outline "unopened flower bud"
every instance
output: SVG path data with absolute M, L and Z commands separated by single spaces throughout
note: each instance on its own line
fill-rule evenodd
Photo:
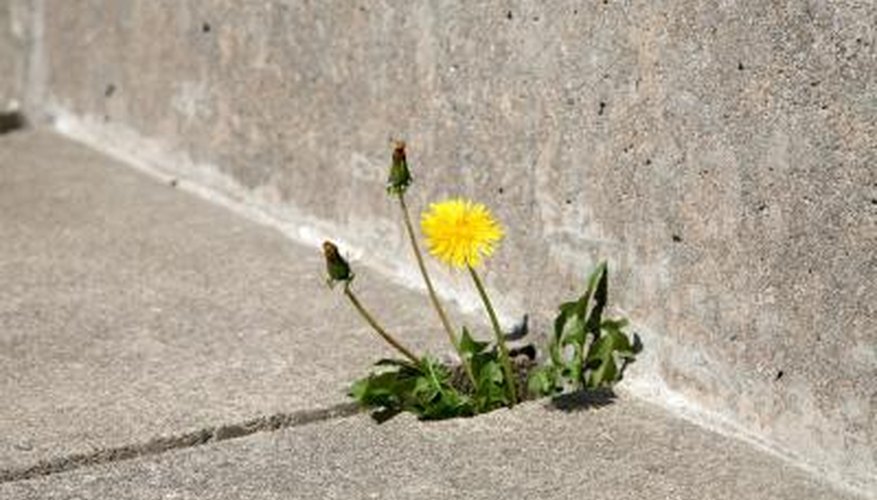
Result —
M 353 277 L 350 267 L 346 260 L 341 256 L 336 245 L 326 240 L 323 244 L 323 250 L 326 261 L 328 276 L 327 282 L 331 285 L 337 282 L 348 282 L 352 281 Z
M 402 141 L 396 141 L 392 156 L 392 161 L 387 184 L 387 191 L 391 194 L 403 194 L 412 181 L 412 178 L 409 171 L 405 152 L 405 143 Z

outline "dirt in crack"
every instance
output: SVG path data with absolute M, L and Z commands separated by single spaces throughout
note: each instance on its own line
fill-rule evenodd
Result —
M 208 443 L 222 441 L 262 432 L 267 432 L 351 416 L 361 411 L 355 403 L 343 403 L 325 408 L 264 416 L 240 423 L 215 426 L 175 436 L 159 437 L 143 443 L 103 449 L 87 453 L 82 453 L 41 461 L 34 465 L 15 469 L 0 469 L 0 483 L 23 480 L 65 472 L 84 467 L 114 462 L 163 453 L 172 450 L 194 447 Z

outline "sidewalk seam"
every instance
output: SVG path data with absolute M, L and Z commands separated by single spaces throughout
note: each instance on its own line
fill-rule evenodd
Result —
M 157 437 L 142 443 L 100 449 L 86 453 L 79 453 L 40 461 L 36 465 L 7 469 L 0 469 L 0 484 L 37 478 L 82 468 L 160 454 L 174 450 L 197 447 L 205 444 L 243 437 L 262 432 L 270 432 L 348 417 L 360 413 L 360 407 L 354 403 L 341 403 L 327 407 L 258 417 L 241 423 L 218 425 L 174 436 Z

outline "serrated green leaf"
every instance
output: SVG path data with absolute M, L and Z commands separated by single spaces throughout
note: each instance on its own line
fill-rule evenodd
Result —
M 576 315 L 569 316 L 562 330 L 561 341 L 561 345 L 564 346 L 570 345 L 579 346 L 584 344 L 586 336 L 585 324 L 580 316 Z
M 588 295 L 592 297 L 593 305 L 586 321 L 587 331 L 593 333 L 595 337 L 599 337 L 599 331 L 602 321 L 602 317 L 608 298 L 608 276 L 607 265 L 604 260 L 598 266 L 592 274 L 589 280 Z
M 588 286 L 586 295 L 595 297 L 595 300 L 602 300 L 605 304 L 606 296 L 605 292 L 606 286 L 605 282 L 603 285 L 604 291 L 602 297 L 595 296 L 595 293 L 600 287 L 600 281 L 605 281 L 609 278 L 606 277 L 607 264 L 606 261 L 602 261 L 591 273 L 588 278 Z
M 615 351 L 615 354 L 618 358 L 628 362 L 634 361 L 636 357 L 636 353 L 632 351 L 618 350 L 620 351 Z
M 490 360 L 482 366 L 477 376 L 480 382 L 494 384 L 502 384 L 504 380 L 503 371 L 500 364 L 495 360 Z
M 627 352 L 631 351 L 631 346 L 627 336 L 617 330 L 608 330 L 604 336 L 599 339 L 592 345 L 587 357 L 587 362 L 589 367 L 593 367 L 588 374 L 588 386 L 594 388 L 613 383 L 617 381 L 619 373 L 615 358 L 614 353 L 618 351 Z
M 400 375 L 413 376 L 421 373 L 421 367 L 407 360 L 400 360 L 398 359 L 384 358 L 375 363 L 375 366 L 384 367 L 390 367 L 398 369 L 400 371 Z
M 384 373 L 373 374 L 354 383 L 350 390 L 350 395 L 361 405 L 365 407 L 394 407 L 402 404 L 404 396 L 412 379 L 402 376 L 396 371 L 389 371 Z
M 450 371 L 443 365 L 436 360 L 427 356 L 422 359 L 421 366 L 425 377 L 439 392 L 445 386 L 447 385 L 450 377 Z
M 369 382 L 368 378 L 363 378 L 355 381 L 350 387 L 348 394 L 349 396 L 358 402 L 362 403 L 366 394 L 368 390 Z
M 374 363 L 374 366 L 391 366 L 395 367 L 404 366 L 417 366 L 410 362 L 391 358 L 383 358 Z
M 607 330 L 623 330 L 630 322 L 625 318 L 619 318 L 617 319 L 609 319 L 603 320 L 601 324 L 601 328 Z
M 460 394 L 454 390 L 444 391 L 439 398 L 423 408 L 420 414 L 420 418 L 428 420 L 450 418 L 462 416 L 470 416 L 474 413 L 474 409 L 469 398 Z
M 583 380 L 583 356 L 581 344 L 574 345 L 574 354 L 567 364 L 568 383 L 574 388 L 577 389 L 581 387 Z
M 601 387 L 615 382 L 618 374 L 618 369 L 614 360 L 611 356 L 599 360 L 599 364 L 594 368 L 588 372 L 587 386 L 592 389 Z
M 474 340 L 466 327 L 463 327 L 462 334 L 460 340 L 460 350 L 462 355 L 470 359 L 475 356 L 482 353 L 488 346 L 489 342 L 482 342 Z
M 554 326 L 554 337 L 555 341 L 560 342 L 562 337 L 564 328 L 568 320 L 572 317 L 576 315 L 577 306 L 577 302 L 566 302 L 568 303 L 561 304 L 559 308 L 559 312 L 555 319 Z
M 415 380 L 412 390 L 412 395 L 418 400 L 425 404 L 427 404 L 440 395 L 440 387 L 434 383 L 431 377 L 425 376 L 418 376 Z
M 551 361 L 554 366 L 559 366 L 563 364 L 561 349 L 559 342 L 553 341 L 549 343 L 549 356 Z
M 612 384 L 620 379 L 624 368 L 643 347 L 636 334 L 632 343 L 623 331 L 628 323 L 626 319 L 603 319 L 608 300 L 608 265 L 604 260 L 588 275 L 586 292 L 575 301 L 561 304 L 554 322 L 554 335 L 548 346 L 548 363 L 533 372 L 533 376 L 528 382 L 529 389 L 543 393 L 553 378 L 555 390 L 581 387 L 583 384 L 592 387 Z M 588 336 L 592 339 L 588 345 Z
M 423 419 L 447 418 L 474 414 L 474 407 L 471 398 L 458 392 L 450 383 L 450 371 L 446 366 L 431 358 L 425 356 L 418 365 L 396 360 L 381 360 L 378 364 L 386 370 L 355 382 L 350 389 L 350 395 L 361 405 L 375 409 L 371 416 L 378 421 L 383 421 L 402 411 L 408 411 Z
M 508 390 L 506 389 L 504 372 L 499 360 L 499 355 L 496 349 L 491 350 L 478 355 L 473 361 L 473 368 L 477 382 L 477 387 L 474 394 L 475 404 L 479 412 L 489 411 L 508 404 Z
M 551 366 L 541 366 L 531 372 L 528 378 L 528 391 L 532 394 L 540 396 L 546 396 L 555 394 L 558 389 L 556 370 Z

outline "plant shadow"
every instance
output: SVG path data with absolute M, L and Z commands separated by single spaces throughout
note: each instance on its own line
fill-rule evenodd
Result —
M 10 112 L 0 112 L 0 134 L 7 134 L 18 130 L 23 129 L 27 126 L 27 120 L 22 113 L 15 111 Z
M 600 388 L 602 389 L 583 390 L 559 395 L 552 398 L 547 405 L 554 409 L 565 412 L 574 412 L 604 407 L 613 404 L 617 398 L 616 392 L 609 388 Z

